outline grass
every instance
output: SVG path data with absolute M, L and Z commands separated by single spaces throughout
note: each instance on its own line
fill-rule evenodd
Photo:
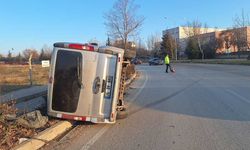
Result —
M 4 94 L 18 89 L 25 88 L 30 86 L 29 77 L 29 66 L 27 65 L 0 65 L 0 94 Z M 42 68 L 42 66 L 40 65 L 33 65 L 32 71 L 33 77 L 33 85 L 46 85 L 48 81 L 49 68 Z
M 195 59 L 197 60 L 182 60 L 174 61 L 172 62 L 183 63 L 197 63 L 212 64 L 221 64 L 236 65 L 249 65 L 250 67 L 250 60 L 244 59 L 213 59 L 199 60 Z
M 14 101 L 13 102 L 13 103 L 8 104 L 6 103 L 0 103 L 0 150 L 11 149 L 18 144 L 20 138 L 28 138 L 32 137 L 42 131 L 51 126 L 57 122 L 58 121 L 50 118 L 49 119 L 49 120 L 45 126 L 41 128 L 37 129 L 32 129 L 23 127 L 16 122 L 15 120 L 13 121 L 8 121 L 5 117 L 9 114 L 17 114 L 21 112 L 25 112 L 26 111 L 16 109 Z M 27 65 L 0 65 L 0 95 L 19 89 L 23 88 L 30 87 L 29 76 L 29 66 Z M 41 65 L 33 65 L 33 84 L 36 85 L 46 85 L 48 81 L 49 68 L 44 68 L 43 69 Z M 40 111 L 44 111 L 43 109 Z M 1 102 L 1 98 L 0 101 Z

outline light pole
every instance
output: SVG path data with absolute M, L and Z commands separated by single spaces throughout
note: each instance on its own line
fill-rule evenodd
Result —
M 178 59 L 177 56 L 178 53 L 177 52 L 177 38 L 175 38 L 175 52 L 176 58 L 175 56 L 177 62 Z

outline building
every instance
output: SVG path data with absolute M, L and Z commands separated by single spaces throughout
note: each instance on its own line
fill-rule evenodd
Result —
M 238 28 L 234 29 L 230 29 L 221 31 L 217 31 L 209 33 L 202 34 L 200 37 L 203 42 L 215 41 L 216 47 L 216 52 L 217 54 L 221 54 L 237 52 L 239 51 L 239 49 L 242 51 L 249 51 L 250 49 L 250 26 L 246 27 Z M 240 49 L 239 47 L 237 46 L 240 46 Z
M 187 38 L 191 36 L 193 36 L 194 31 L 199 32 L 199 34 L 209 33 L 217 31 L 222 31 L 226 29 L 209 28 L 197 28 L 195 29 L 191 27 L 185 27 L 179 26 L 179 27 L 168 29 L 167 29 L 163 31 L 163 35 L 166 35 L 164 34 L 168 33 L 173 37 L 177 39 L 183 39 Z
M 177 42 L 178 48 L 178 52 L 180 56 L 185 55 L 185 50 L 187 43 L 188 38 L 192 36 L 194 36 L 195 33 L 202 34 L 209 33 L 213 33 L 218 31 L 222 31 L 226 29 L 210 28 L 196 28 L 180 26 L 179 27 L 168 29 L 167 29 L 163 31 L 163 35 L 167 34 L 167 33 L 171 35 L 175 40 Z

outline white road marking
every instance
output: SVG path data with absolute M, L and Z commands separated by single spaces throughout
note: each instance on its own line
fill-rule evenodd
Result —
M 139 90 L 134 96 L 131 100 L 130 102 L 129 100 L 129 103 L 127 107 L 129 107 L 132 103 L 132 101 L 133 103 L 142 91 L 146 85 L 146 84 L 148 80 L 148 76 L 146 72 L 145 75 L 146 77 L 144 78 L 146 78 L 143 84 L 140 88 Z
M 241 100 L 249 104 L 250 104 L 250 100 L 244 97 L 232 90 L 228 89 L 227 90 L 228 92 L 237 97 Z
M 100 130 L 99 130 L 97 134 L 96 134 L 84 145 L 83 146 L 81 149 L 82 150 L 87 150 L 101 137 L 111 126 L 106 125 Z

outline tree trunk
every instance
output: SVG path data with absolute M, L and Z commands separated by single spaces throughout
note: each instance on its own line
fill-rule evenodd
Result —
M 202 60 L 204 60 L 204 53 L 202 48 L 201 47 L 200 39 L 198 37 L 198 43 L 199 49 L 201 53 L 202 57 Z

